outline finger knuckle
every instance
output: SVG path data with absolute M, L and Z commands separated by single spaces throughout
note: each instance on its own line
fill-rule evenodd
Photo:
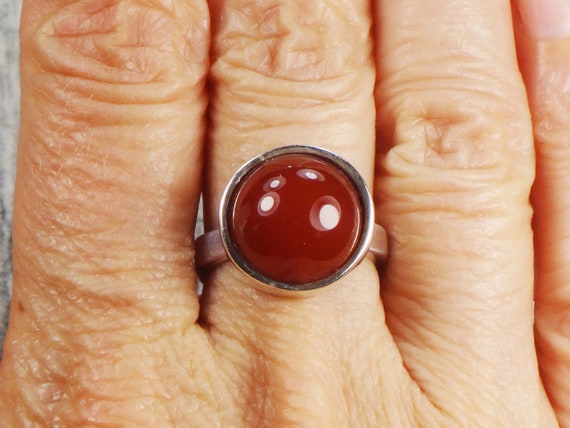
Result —
M 248 71 L 259 78 L 266 78 L 283 82 L 313 82 L 341 77 L 352 73 L 365 62 L 370 60 L 369 23 L 365 22 L 367 18 L 366 2 L 360 1 L 349 3 L 329 0 L 324 2 L 309 2 L 297 0 L 289 2 L 278 1 L 264 2 L 250 2 L 245 8 L 235 4 L 228 4 L 224 9 L 223 15 L 218 19 L 216 42 L 214 48 L 215 56 L 218 60 L 215 68 L 220 72 L 227 70 L 232 74 L 237 70 Z
M 395 96 L 384 104 L 379 120 L 384 138 L 383 144 L 382 168 L 392 185 L 408 194 L 425 195 L 427 202 L 432 204 L 437 199 L 451 211 L 467 211 L 472 214 L 501 206 L 506 206 L 506 198 L 514 198 L 519 202 L 527 199 L 534 176 L 534 158 L 532 132 L 523 91 L 488 80 L 488 76 L 480 76 L 471 82 L 467 81 L 459 86 L 450 80 L 432 81 L 422 88 L 409 83 L 388 89 Z
M 99 99 L 110 103 L 163 102 L 182 90 L 179 82 L 191 84 L 202 79 L 208 48 L 208 24 L 204 5 L 200 1 L 190 6 L 186 2 L 175 6 L 169 6 L 158 1 L 145 4 L 128 0 L 80 0 L 67 5 L 43 21 L 27 26 L 22 32 L 22 50 L 28 57 L 33 57 L 40 69 L 35 76 L 42 88 L 58 99 L 75 93 L 91 99 Z M 130 90 L 126 87 L 119 88 L 120 83 L 132 85 Z M 44 84 L 47 77 L 49 84 Z

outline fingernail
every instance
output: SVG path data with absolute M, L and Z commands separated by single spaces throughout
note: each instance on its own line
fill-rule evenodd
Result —
M 570 0 L 518 0 L 518 6 L 522 22 L 532 36 L 539 37 L 552 37 L 556 38 L 570 36 Z

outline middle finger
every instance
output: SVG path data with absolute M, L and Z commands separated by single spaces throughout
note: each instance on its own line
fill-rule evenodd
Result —
M 530 122 L 524 89 L 518 70 L 513 39 L 510 5 L 507 0 L 448 1 L 385 0 L 378 2 L 378 111 L 384 175 L 378 179 L 379 213 L 391 234 L 391 256 L 382 291 L 388 324 L 399 346 L 406 365 L 422 389 L 449 413 L 469 414 L 472 406 L 484 406 L 486 417 L 510 424 L 519 421 L 521 405 L 540 413 L 537 403 L 546 403 L 538 375 L 532 326 L 533 263 L 529 195 L 534 169 Z M 449 395 L 461 397 L 460 402 L 449 402 Z M 525 412 L 525 421 L 532 420 Z

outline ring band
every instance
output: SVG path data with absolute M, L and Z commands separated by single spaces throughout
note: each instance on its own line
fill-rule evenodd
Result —
M 289 292 L 310 291 L 332 284 L 356 267 L 370 251 L 379 263 L 386 259 L 388 250 L 386 231 L 374 222 L 374 209 L 371 195 L 362 177 L 352 165 L 334 153 L 317 147 L 296 145 L 278 148 L 259 155 L 242 166 L 230 180 L 222 196 L 218 213 L 220 228 L 205 233 L 196 239 L 196 268 L 201 275 L 228 259 L 244 273 L 254 279 L 256 284 L 274 291 Z

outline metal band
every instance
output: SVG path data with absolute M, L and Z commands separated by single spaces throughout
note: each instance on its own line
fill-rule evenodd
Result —
M 207 232 L 196 240 L 196 252 L 195 263 L 199 274 L 203 274 L 228 259 L 241 271 L 258 282 L 279 291 L 290 292 L 309 291 L 324 287 L 338 280 L 360 263 L 368 252 L 374 255 L 378 263 L 383 262 L 387 256 L 388 248 L 386 232 L 382 227 L 374 223 L 374 206 L 372 198 L 364 180 L 355 168 L 336 154 L 314 146 L 286 146 L 271 150 L 252 159 L 241 167 L 231 179 L 225 189 L 220 202 L 218 214 L 219 229 Z M 306 281 L 291 282 L 269 275 L 264 271 L 259 270 L 245 258 L 231 236 L 231 220 L 226 213 L 234 213 L 234 195 L 251 176 L 250 174 L 282 156 L 297 156 L 313 158 L 339 171 L 351 186 L 357 197 L 359 206 L 360 226 L 358 241 L 352 253 L 348 253 L 344 262 L 335 269 L 334 266 L 327 275 L 316 279 L 311 278 Z
M 202 271 L 211 269 L 229 259 L 228 258 L 219 230 L 215 229 L 207 232 L 197 238 L 195 245 L 196 249 L 195 263 L 198 270 Z M 382 226 L 375 224 L 373 230 L 372 237 L 368 251 L 374 255 L 377 263 L 385 262 L 388 252 L 387 236 L 385 230 Z

